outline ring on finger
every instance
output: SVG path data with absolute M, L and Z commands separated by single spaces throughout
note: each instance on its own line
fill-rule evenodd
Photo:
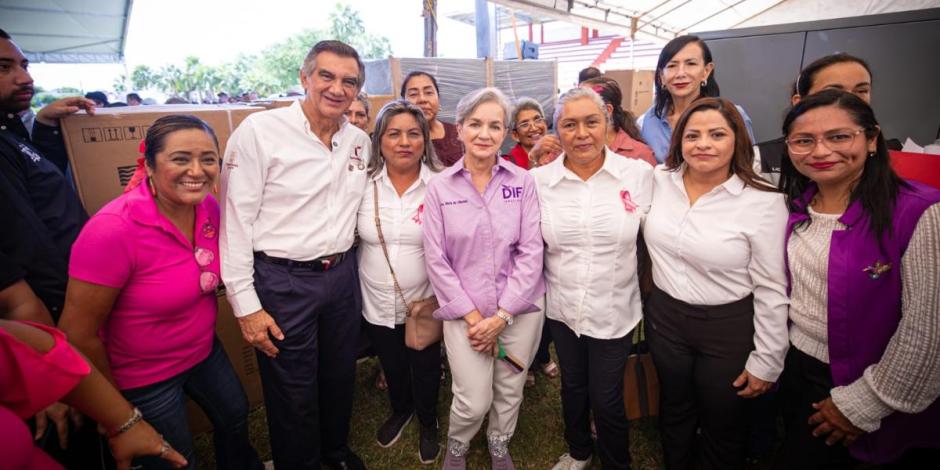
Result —
M 168 442 L 164 439 L 161 444 L 160 453 L 159 452 L 159 457 L 163 458 L 169 451 L 170 450 L 170 446 Z

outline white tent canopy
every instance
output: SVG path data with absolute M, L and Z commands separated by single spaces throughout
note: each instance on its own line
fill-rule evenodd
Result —
M 494 3 L 533 14 L 635 38 L 665 42 L 679 35 L 703 31 L 711 31 L 861 16 L 940 7 L 940 0 L 838 0 L 826 1 L 804 0 L 490 0 Z
M 12 36 L 31 62 L 68 63 L 122 63 L 132 0 L 0 0 L 0 27 Z

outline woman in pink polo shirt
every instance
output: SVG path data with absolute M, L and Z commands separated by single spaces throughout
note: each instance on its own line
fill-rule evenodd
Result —
M 217 311 L 216 288 L 219 283 L 218 237 L 219 207 L 210 193 L 221 170 L 218 143 L 213 130 L 198 117 L 182 115 L 163 116 L 149 128 L 144 144 L 145 180 L 101 209 L 86 225 L 73 246 L 70 265 L 70 279 L 60 326 L 73 342 L 167 440 L 196 468 L 194 449 L 188 427 L 184 393 L 197 402 L 213 423 L 216 464 L 219 469 L 261 468 L 261 464 L 247 437 L 247 397 L 214 332 Z M 137 462 L 147 468 L 164 468 L 162 461 L 144 457 Z

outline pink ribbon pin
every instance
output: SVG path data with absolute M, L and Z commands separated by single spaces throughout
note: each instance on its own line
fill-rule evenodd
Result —
M 420 204 L 418 208 L 415 215 L 412 219 L 415 224 L 421 225 L 422 223 L 421 217 L 423 213 L 424 209 L 424 204 Z
M 626 211 L 630 212 L 634 212 L 639 206 L 633 202 L 631 197 L 629 191 L 625 190 L 620 190 L 620 197 Z

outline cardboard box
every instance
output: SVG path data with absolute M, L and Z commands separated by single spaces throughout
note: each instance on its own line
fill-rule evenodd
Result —
M 214 129 L 220 143 L 220 151 L 224 154 L 225 146 L 231 133 L 249 114 L 260 111 L 265 108 L 233 105 L 158 105 L 148 106 L 97 109 L 94 117 L 81 112 L 62 119 L 62 129 L 77 190 L 87 213 L 93 214 L 108 202 L 122 194 L 124 187 L 136 169 L 136 159 L 140 157 L 139 148 L 149 126 L 159 117 L 170 114 L 192 114 L 204 120 Z
M 654 71 L 646 70 L 609 70 L 604 73 L 605 76 L 612 78 L 617 81 L 623 94 L 622 105 L 623 109 L 630 111 L 637 117 L 644 113 L 653 103 L 654 95 L 653 91 L 654 85 Z
M 376 95 L 374 96 L 369 96 L 368 99 L 370 107 L 369 114 L 369 122 L 366 128 L 367 132 L 371 135 L 374 130 L 375 122 L 377 116 L 382 107 L 388 103 L 398 98 L 398 96 L 388 95 Z
M 254 348 L 242 338 L 241 332 L 231 307 L 223 294 L 218 296 L 218 315 L 216 327 L 216 333 L 220 340 L 244 389 L 248 399 L 250 410 L 263 405 L 263 398 L 261 381 Z M 194 435 L 212 430 L 212 425 L 200 407 L 191 400 L 188 400 L 187 407 L 190 430 Z

